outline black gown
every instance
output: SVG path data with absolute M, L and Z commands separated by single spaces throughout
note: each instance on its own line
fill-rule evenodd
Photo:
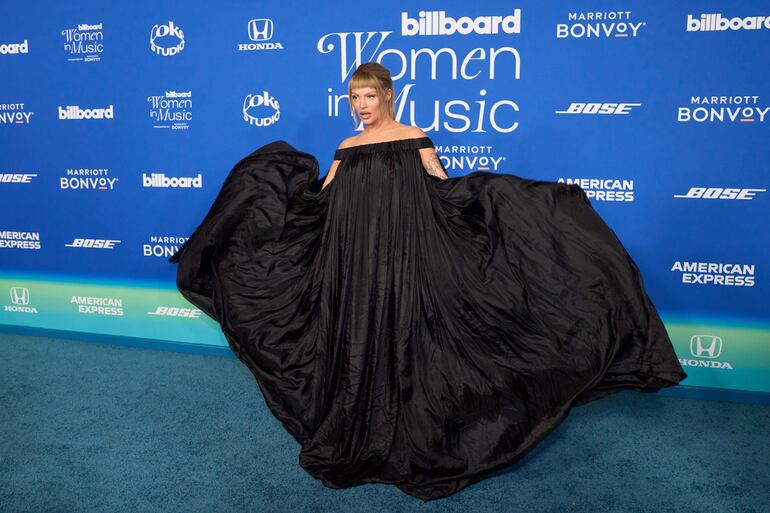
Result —
M 369 483 L 389 483 L 424 501 L 445 497 L 522 458 L 565 419 L 570 409 L 625 388 L 650 392 L 675 385 L 686 377 L 657 312 L 645 291 L 637 266 L 579 186 L 480 171 L 444 180 L 426 173 L 418 149 L 434 146 L 428 136 L 360 145 L 335 151 L 340 163 L 334 179 L 323 189 L 316 158 L 279 140 L 263 146 L 233 166 L 208 214 L 170 261 L 177 264 L 177 287 L 186 299 L 219 322 L 232 351 L 251 370 L 272 413 L 300 444 L 299 465 L 329 488 L 344 488 Z

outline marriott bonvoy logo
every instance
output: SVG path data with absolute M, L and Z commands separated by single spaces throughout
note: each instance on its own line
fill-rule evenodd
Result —
M 481 35 L 488 34 L 519 34 L 521 26 L 521 8 L 513 9 L 513 15 L 480 16 L 473 18 L 465 15 L 458 18 L 447 16 L 445 11 L 419 11 L 417 19 L 410 17 L 408 12 L 401 12 L 401 36 L 444 36 L 457 34 L 466 35 L 473 33 Z
M 758 95 L 736 95 L 691 96 L 689 104 L 677 108 L 677 122 L 684 123 L 740 123 L 744 124 L 759 123 L 764 123 L 770 108 L 764 101 L 760 103 Z
M 635 38 L 639 36 L 641 28 L 647 25 L 645 21 L 637 21 L 632 18 L 632 11 L 589 11 L 585 12 L 568 12 L 567 23 L 556 23 L 556 37 L 560 39 L 569 38 L 577 39 L 588 38 Z
M 158 257 L 166 260 L 177 252 L 187 241 L 190 237 L 178 236 L 150 235 L 149 242 L 142 244 L 142 256 L 149 257 Z
M 63 190 L 89 190 L 110 191 L 114 190 L 117 182 L 120 178 L 111 176 L 112 172 L 109 168 L 73 168 L 67 168 L 64 172 L 64 176 L 59 177 L 59 187 Z
M 24 103 L 0 103 L 0 125 L 29 124 L 32 116 L 36 113 L 26 108 Z

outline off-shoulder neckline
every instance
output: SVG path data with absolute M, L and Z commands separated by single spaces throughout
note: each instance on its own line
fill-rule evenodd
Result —
M 335 149 L 335 155 L 336 155 L 342 152 L 351 151 L 351 152 L 358 151 L 364 151 L 378 146 L 393 145 L 400 143 L 412 142 L 416 143 L 429 140 L 432 145 L 432 142 L 428 136 L 421 136 L 419 137 L 396 139 L 371 143 L 367 143 Z

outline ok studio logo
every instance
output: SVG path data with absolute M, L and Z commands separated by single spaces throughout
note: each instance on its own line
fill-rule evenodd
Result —
M 150 38 L 151 50 L 157 54 L 163 56 L 174 56 L 183 50 L 185 45 L 184 33 L 179 27 L 175 25 L 173 21 L 169 21 L 167 24 L 161 25 L 156 24 L 152 28 Z
M 280 117 L 280 107 L 276 98 L 271 95 L 268 91 L 263 91 L 258 94 L 247 94 L 244 100 L 242 108 L 243 118 L 247 123 L 258 127 L 270 126 L 276 123 Z

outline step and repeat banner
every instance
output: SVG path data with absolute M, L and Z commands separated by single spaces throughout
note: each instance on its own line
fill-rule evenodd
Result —
M 451 177 L 481 170 L 580 185 L 640 267 L 648 293 L 661 314 L 689 377 L 683 385 L 770 393 L 770 227 L 768 116 L 770 108 L 770 5 L 765 1 L 664 2 L 647 0 L 607 2 L 443 2 L 339 3 L 213 2 L 16 2 L 4 6 L 0 29 L 0 326 L 50 329 L 202 346 L 228 346 L 217 323 L 185 301 L 175 288 L 175 266 L 166 261 L 202 221 L 232 165 L 258 147 L 279 139 L 315 156 L 324 175 L 341 140 L 356 133 L 346 94 L 346 82 L 359 64 L 376 60 L 391 70 L 396 89 L 396 113 L 400 122 L 421 127 L 431 138 Z

